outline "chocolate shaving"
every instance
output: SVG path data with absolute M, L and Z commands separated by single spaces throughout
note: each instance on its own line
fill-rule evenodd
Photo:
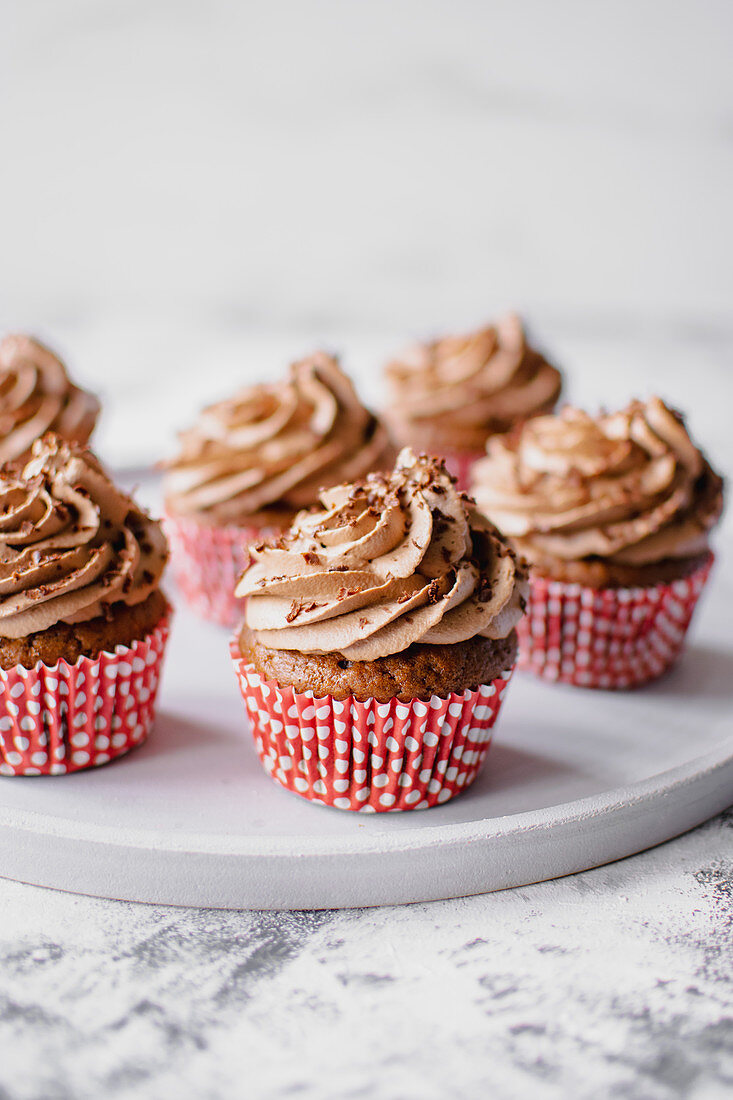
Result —
M 286 622 L 291 623 L 299 616 L 301 609 L 301 601 L 297 599 L 293 599 L 290 610 L 286 616 Z
M 438 579 L 434 579 L 427 588 L 427 600 L 430 605 L 438 603 L 442 596 L 440 589 L 440 583 Z
M 325 606 L 324 604 L 313 601 L 306 603 L 299 599 L 294 599 L 291 604 L 291 608 L 286 617 L 286 621 L 289 623 L 293 622 L 301 613 L 308 613 L 320 607 Z
M 343 587 L 339 589 L 337 597 L 338 601 L 348 597 L 359 593 L 363 590 L 360 588 L 349 588 Z
M 492 598 L 493 592 L 493 588 L 487 577 L 481 577 L 479 581 L 479 585 L 476 593 L 476 597 L 480 603 L 487 603 Z

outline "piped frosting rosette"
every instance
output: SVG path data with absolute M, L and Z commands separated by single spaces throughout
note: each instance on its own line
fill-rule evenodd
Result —
M 113 485 L 93 455 L 50 435 L 34 443 L 32 459 L 22 468 L 5 467 L 0 476 L 0 639 L 25 639 L 54 629 L 58 624 L 82 624 L 114 615 L 115 607 L 140 604 L 157 591 L 168 553 L 161 527 Z M 144 740 L 152 723 L 155 695 L 167 632 L 165 615 L 148 636 L 72 663 L 61 658 L 52 667 L 39 660 L 32 669 L 20 664 L 0 668 L 0 774 L 53 774 L 104 763 Z
M 397 437 L 405 443 L 438 451 L 457 462 L 461 456 L 481 457 L 486 438 L 497 432 L 504 432 L 533 416 L 550 411 L 557 401 L 561 387 L 561 373 L 528 344 L 521 320 L 509 314 L 497 323 L 466 336 L 449 336 L 427 343 L 414 345 L 386 367 L 386 376 L 393 398 L 389 417 Z
M 286 381 L 246 388 L 232 398 L 205 409 L 194 428 L 182 434 L 180 455 L 166 464 L 165 493 L 169 512 L 217 524 L 240 524 L 268 507 L 292 511 L 315 504 L 322 485 L 355 480 L 392 465 L 394 454 L 386 430 L 379 420 L 362 406 L 351 383 L 332 356 L 319 352 L 292 365 Z
M 590 686 L 623 687 L 641 683 L 663 672 L 678 656 L 699 594 L 710 569 L 709 533 L 722 509 L 722 482 L 690 438 L 682 418 L 657 398 L 633 402 L 624 410 L 592 417 L 573 407 L 529 422 L 518 436 L 490 439 L 486 458 L 474 467 L 473 487 L 478 502 L 533 566 L 530 607 L 520 631 L 521 661 L 546 677 Z
M 158 586 L 167 558 L 167 545 L 159 525 L 112 483 L 93 455 L 50 436 L 36 442 L 31 459 L 22 470 L 5 469 L 0 477 L 0 637 L 16 639 L 47 629 L 60 622 L 75 623 L 95 619 L 115 603 L 142 603 Z
M 484 516 L 458 493 L 452 480 L 439 463 L 401 451 L 393 477 L 369 477 L 364 484 L 342 485 L 320 492 L 322 511 L 300 514 L 288 534 L 276 542 L 252 549 L 252 563 L 237 587 L 237 596 L 247 597 L 246 624 L 266 646 L 317 654 L 337 652 L 349 660 L 368 661 L 403 651 L 413 643 L 453 644 L 480 635 L 495 639 L 507 637 L 522 616 L 523 574 L 515 556 Z
M 392 465 L 395 453 L 383 423 L 362 406 L 352 384 L 333 357 L 320 352 L 292 365 L 286 381 L 246 388 L 232 398 L 205 409 L 195 427 L 182 435 L 180 454 L 165 465 L 166 527 L 172 544 L 174 576 L 189 601 L 203 616 L 231 626 L 242 616 L 243 604 L 233 596 L 234 581 L 249 562 L 249 544 L 287 528 L 299 508 L 314 506 L 322 485 L 355 480 Z
M 454 645 L 480 635 L 494 640 L 509 637 L 523 614 L 526 581 L 522 566 L 491 524 L 458 491 L 443 465 L 404 449 L 391 476 L 372 476 L 363 483 L 321 491 L 321 511 L 300 514 L 289 532 L 278 540 L 253 548 L 251 564 L 237 587 L 237 595 L 247 599 L 246 622 L 258 642 L 270 648 L 317 655 L 335 653 L 347 661 L 369 662 L 407 650 L 412 644 Z M 448 799 L 473 780 L 488 750 L 492 727 L 512 669 L 493 682 L 449 698 L 390 702 L 320 699 L 263 681 L 233 645 L 233 657 L 263 764 L 279 782 L 300 795 L 344 808 L 374 810 L 420 808 Z
M 100 410 L 100 404 L 95 396 L 72 383 L 61 360 L 42 344 L 25 335 L 9 335 L 0 342 L 0 465 L 28 457 L 34 442 L 50 430 L 72 443 L 86 444 L 91 436 Z

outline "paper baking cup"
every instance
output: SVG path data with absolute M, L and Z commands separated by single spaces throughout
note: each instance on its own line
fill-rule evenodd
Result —
M 280 533 L 280 529 L 272 527 L 238 526 L 208 527 L 187 519 L 165 515 L 163 523 L 171 548 L 171 570 L 176 584 L 187 603 L 201 617 L 231 628 L 242 620 L 245 601 L 234 596 L 234 589 L 239 578 L 250 562 L 249 547 L 269 537 Z
M 168 622 L 165 618 L 151 634 L 129 646 L 117 646 L 114 653 L 103 652 L 93 659 L 81 656 L 73 665 L 62 659 L 51 667 L 39 662 L 32 670 L 21 666 L 0 670 L 0 776 L 58 775 L 101 765 L 124 754 L 145 740 L 153 723 L 155 702 L 163 656 L 168 634 Z
M 486 450 L 476 450 L 474 451 L 458 452 L 444 451 L 440 452 L 445 460 L 448 471 L 457 479 L 458 487 L 461 491 L 470 492 L 471 483 L 471 471 L 474 463 L 486 456 Z
M 518 667 L 550 680 L 586 687 L 612 689 L 630 688 L 647 682 L 663 674 L 679 656 L 697 601 L 711 569 L 713 558 L 711 554 L 704 565 L 688 576 L 670 583 L 643 588 L 614 588 L 598 589 L 532 576 L 526 617 L 517 625 L 520 647 Z
M 509 670 L 489 684 L 444 698 L 433 695 L 429 702 L 418 701 L 381 703 L 373 699 L 362 702 L 350 697 L 340 702 L 329 697 L 318 698 L 263 679 L 242 656 L 235 641 L 230 648 L 237 676 L 251 723 L 256 749 L 266 772 L 284 788 L 311 801 L 344 810 L 379 812 L 424 809 L 451 799 L 474 781 L 488 752 L 494 724 L 513 670 Z

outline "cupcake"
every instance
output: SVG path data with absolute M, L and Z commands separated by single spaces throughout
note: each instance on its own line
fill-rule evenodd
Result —
M 426 344 L 416 345 L 386 367 L 386 379 L 391 391 L 391 410 L 385 414 L 397 443 L 444 455 L 449 468 L 459 480 L 459 487 L 467 488 L 471 464 L 483 455 L 486 442 L 491 435 L 509 431 L 532 416 L 552 411 L 561 392 L 561 374 L 540 353 L 529 346 L 520 318 L 509 314 L 498 322 L 467 336 L 445 337 Z
M 42 344 L 25 335 L 8 335 L 0 343 L 0 465 L 30 458 L 33 443 L 50 430 L 71 443 L 85 445 L 92 435 L 100 409 L 96 396 L 72 384 L 62 361 Z
M 486 458 L 474 466 L 474 491 L 479 504 L 531 564 L 531 590 L 527 617 L 520 626 L 520 664 L 546 678 L 590 687 L 623 688 L 643 683 L 663 673 L 679 655 L 693 611 L 712 564 L 709 535 L 722 510 L 722 481 L 688 435 L 683 418 L 655 396 L 646 402 L 636 401 L 620 412 L 591 416 L 573 407 L 527 423 L 518 436 L 490 439 Z
M 292 365 L 287 380 L 244 389 L 232 398 L 205 409 L 195 427 L 181 435 L 180 455 L 165 464 L 166 524 L 172 547 L 172 566 L 178 586 L 196 612 L 229 627 L 241 620 L 242 604 L 233 594 L 237 578 L 249 561 L 249 545 L 287 529 L 299 509 L 315 506 L 320 486 L 364 477 L 367 473 L 390 468 L 396 454 L 382 423 L 362 406 L 351 383 L 332 356 L 320 352 Z
M 299 514 L 288 533 L 252 549 L 252 561 L 236 588 L 238 596 L 247 597 L 245 626 L 232 644 L 232 655 L 262 764 L 275 780 L 292 792 L 342 809 L 376 811 L 424 808 L 448 800 L 472 783 L 487 753 L 494 723 L 517 656 L 516 627 L 523 613 L 527 577 L 514 552 L 468 498 L 460 494 L 442 462 L 403 449 L 390 475 L 372 475 L 362 482 L 321 491 L 319 511 Z
M 105 763 L 143 741 L 151 728 L 156 690 L 167 632 L 168 604 L 159 587 L 168 549 L 160 526 L 114 486 L 92 453 L 50 434 L 35 442 L 31 459 L 25 464 L 8 464 L 0 470 L 0 775 L 62 774 Z

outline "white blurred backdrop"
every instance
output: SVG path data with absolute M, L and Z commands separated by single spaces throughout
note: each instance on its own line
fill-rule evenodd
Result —
M 98 446 L 109 461 L 130 466 L 161 456 L 200 404 L 239 384 L 281 372 L 288 359 L 321 344 L 340 350 L 368 398 L 380 402 L 379 365 L 407 338 L 477 325 L 510 306 L 524 312 L 541 342 L 571 374 L 570 397 L 592 404 L 659 390 L 690 412 L 692 425 L 720 463 L 731 459 L 733 244 L 730 209 L 733 188 L 733 6 L 723 0 L 555 0 L 369 0 L 274 0 L 270 3 L 205 0 L 3 0 L 0 4 L 0 242 L 0 329 L 29 328 L 60 349 L 77 375 L 101 392 L 106 402 Z

